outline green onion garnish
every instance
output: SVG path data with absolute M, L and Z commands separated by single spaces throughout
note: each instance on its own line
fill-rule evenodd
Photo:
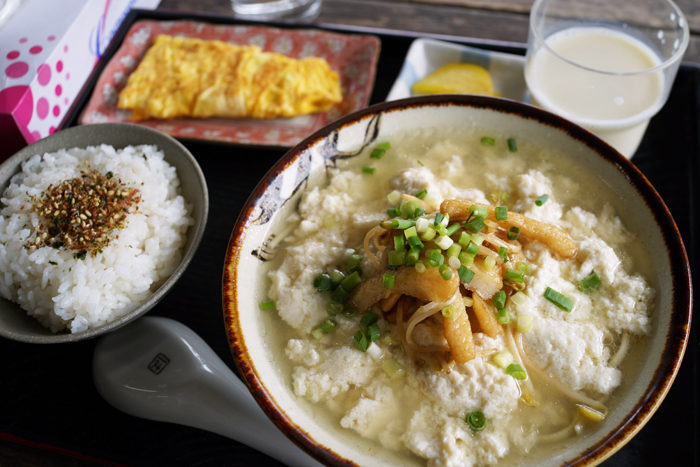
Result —
M 444 318 L 450 319 L 454 319 L 456 316 L 457 312 L 454 306 L 452 305 L 446 305 L 446 306 L 442 308 L 441 313 Z
M 457 243 L 464 247 L 467 247 L 471 241 L 471 236 L 465 232 L 463 230 L 460 235 L 460 237 Z
M 341 311 L 342 313 L 344 308 L 342 303 L 341 303 L 333 302 L 335 303 L 330 303 L 327 307 L 326 311 L 330 316 L 334 316 L 341 313 Z
M 475 216 L 476 217 L 486 218 L 488 215 L 488 211 L 485 207 L 476 205 L 471 205 L 470 208 L 470 214 Z
M 453 223 L 453 224 L 446 228 L 446 235 L 449 236 L 450 236 L 457 232 L 461 227 L 462 226 L 458 223 Z
M 377 324 L 373 324 L 367 327 L 367 336 L 369 341 L 372 342 L 378 340 L 380 337 L 380 330 L 378 325 Z
M 507 142 L 509 151 L 514 152 L 518 151 L 517 150 L 516 142 L 514 138 L 508 138 Z
M 394 218 L 399 217 L 402 215 L 399 209 L 397 208 L 389 208 L 391 209 L 387 209 L 387 217 L 390 218 Z
M 465 283 L 470 283 L 475 274 L 474 271 L 473 271 L 465 266 L 461 266 L 458 270 L 458 274 L 461 281 Z
M 524 380 L 528 377 L 522 366 L 516 363 L 512 363 L 507 367 L 506 372 L 507 374 L 512 375 L 514 379 L 519 380 Z
M 461 252 L 458 256 L 459 261 L 460 260 L 461 264 L 468 266 L 473 265 L 475 256 L 471 256 L 465 253 L 466 252 Z
M 497 309 L 501 309 L 505 307 L 505 303 L 507 298 L 506 293 L 504 290 L 499 290 L 495 295 L 493 300 L 493 304 Z
M 499 206 L 495 208 L 495 214 L 496 220 L 503 221 L 503 220 L 507 220 L 507 207 L 505 206 Z
M 378 316 L 371 311 L 367 311 L 362 317 L 360 321 L 360 325 L 362 329 L 368 329 L 371 325 L 376 324 L 378 320 Z
M 461 247 L 458 243 L 453 243 L 446 251 L 446 255 L 448 258 L 452 257 L 456 257 L 461 251 Z
M 541 206 L 548 200 L 549 196 L 548 194 L 543 194 L 535 200 L 535 204 L 538 206 Z
M 417 261 L 414 267 L 417 273 L 421 274 L 425 273 L 426 269 L 426 267 L 423 263 L 422 261 Z
M 337 285 L 341 283 L 345 277 L 345 276 L 341 271 L 337 270 L 332 270 L 329 276 L 333 284 Z
M 494 364 L 500 368 L 505 370 L 513 361 L 513 357 L 511 353 L 507 350 L 503 350 L 498 352 L 492 356 L 492 360 Z
M 531 270 L 529 265 L 522 261 L 516 264 L 517 270 L 521 271 L 522 273 L 526 275 L 530 275 Z
M 427 189 L 424 188 L 422 189 L 414 195 L 416 198 L 423 199 L 427 194 Z
M 494 257 L 492 256 L 488 256 L 486 257 L 485 257 L 483 262 L 483 266 L 487 271 L 491 271 L 495 266 L 496 265 L 496 261 Z
M 417 229 L 415 225 L 404 230 L 404 235 L 407 240 L 411 238 L 412 237 L 417 237 Z
M 360 265 L 362 261 L 363 257 L 362 256 L 358 254 L 353 254 L 355 255 L 351 255 L 348 259 L 348 265 L 351 266 Z
M 436 226 L 441 223 L 444 218 L 444 214 L 437 212 L 434 221 L 434 225 Z
M 400 234 L 393 237 L 394 243 L 394 249 L 398 251 L 404 251 L 405 249 L 404 240 L 403 235 L 400 235 Z
M 260 303 L 260 308 L 263 310 L 268 310 L 274 308 L 275 304 L 273 300 L 269 300 L 261 302 Z
M 343 311 L 343 315 L 348 318 L 352 318 L 357 314 L 357 310 L 353 309 L 346 309 Z
M 424 244 L 423 244 L 418 236 L 413 236 L 408 238 L 408 243 L 412 251 L 417 251 L 419 252 L 425 248 Z
M 399 266 L 405 264 L 407 255 L 405 250 L 393 250 L 388 252 L 388 264 L 392 266 Z
M 497 320 L 499 324 L 506 325 L 510 323 L 510 313 L 509 308 L 505 307 L 507 308 L 502 308 L 497 310 Z
M 435 231 L 441 236 L 447 236 L 447 230 L 445 226 L 441 223 L 434 226 Z
M 476 255 L 480 249 L 480 246 L 472 242 L 469 243 L 469 244 L 464 251 L 465 251 L 465 253 L 471 256 L 476 256 Z
M 394 219 L 391 221 L 391 225 L 393 229 L 397 229 L 404 230 L 411 227 L 415 226 L 415 221 L 411 220 L 398 219 Z
M 385 149 L 379 148 L 378 147 L 373 149 L 370 155 L 370 158 L 375 159 L 381 159 L 385 153 L 386 151 Z
M 450 280 L 452 276 L 452 272 L 448 265 L 447 264 L 444 264 L 440 265 L 438 270 L 441 276 L 446 280 Z
M 440 250 L 438 249 L 433 249 L 428 257 L 429 259 L 429 264 L 433 267 L 439 266 L 443 264 L 444 262 L 444 257 Z
M 480 140 L 481 144 L 489 146 L 494 146 L 495 144 L 495 139 L 491 137 L 482 137 Z
M 433 239 L 437 233 L 435 229 L 431 226 L 428 226 L 421 236 L 421 239 L 425 241 L 429 241 Z
M 354 341 L 361 352 L 366 352 L 367 349 L 369 345 L 369 343 L 366 336 L 364 332 L 360 330 L 355 333 L 353 337 Z
M 603 284 L 596 272 L 592 271 L 590 275 L 581 280 L 579 284 L 579 288 L 582 292 L 587 293 Z
M 325 274 L 319 274 L 314 280 L 314 287 L 320 291 L 324 291 L 331 290 L 333 284 L 331 279 L 329 275 Z
M 532 328 L 532 319 L 529 315 L 523 314 L 518 316 L 516 324 L 517 324 L 517 330 L 522 333 L 528 333 Z
M 479 217 L 476 217 L 465 223 L 464 228 L 469 231 L 473 233 L 477 233 L 484 229 L 486 225 L 483 218 Z
M 366 174 L 372 175 L 374 174 L 376 169 L 372 167 L 367 166 L 363 166 L 362 168 L 362 172 Z
M 393 380 L 400 378 L 404 375 L 405 371 L 397 361 L 393 359 L 382 360 L 381 365 L 382 369 L 383 369 L 388 377 Z
M 520 233 L 520 229 L 517 227 L 513 226 L 508 230 L 507 237 L 510 240 L 516 240 L 518 237 Z
M 332 293 L 331 295 L 331 299 L 333 302 L 342 303 L 349 297 L 349 292 L 345 290 L 342 286 L 338 286 Z
M 544 293 L 544 297 L 561 309 L 571 313 L 574 303 L 574 301 L 570 298 L 554 290 L 549 287 L 547 287 Z
M 358 285 L 362 282 L 362 280 L 358 272 L 354 272 L 346 277 L 341 283 L 341 287 L 347 292 L 351 291 Z
M 452 239 L 448 236 L 444 235 L 440 235 L 437 240 L 433 242 L 443 250 L 446 250 L 454 243 Z
M 330 319 L 328 319 L 319 325 L 319 329 L 320 329 L 325 333 L 327 334 L 331 332 L 337 325 L 337 324 L 334 320 Z
M 420 250 L 413 250 L 413 249 L 407 253 L 405 259 L 405 265 L 410 266 L 415 265 L 415 263 L 419 260 L 420 254 Z
M 466 417 L 466 421 L 469 426 L 473 431 L 478 432 L 482 431 L 486 425 L 486 417 L 482 412 L 478 411 L 474 411 L 469 413 Z
M 394 285 L 394 274 L 390 273 L 386 273 L 384 274 L 383 275 L 383 280 L 382 284 L 384 289 L 393 289 Z
M 519 271 L 508 268 L 505 275 L 505 279 L 513 282 L 522 283 L 524 282 L 524 273 L 521 271 Z
M 505 263 L 509 262 L 508 255 L 508 250 L 504 247 L 499 247 L 499 249 L 498 253 Z

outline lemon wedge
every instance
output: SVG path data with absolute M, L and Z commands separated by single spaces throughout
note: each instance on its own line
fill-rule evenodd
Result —
M 482 67 L 477 65 L 466 63 L 456 63 L 442 66 L 426 77 L 418 81 L 413 85 L 412 90 L 414 94 L 437 94 L 452 93 L 475 94 L 497 96 L 498 94 L 494 90 L 492 80 L 489 72 Z

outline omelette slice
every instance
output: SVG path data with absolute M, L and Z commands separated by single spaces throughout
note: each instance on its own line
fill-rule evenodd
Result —
M 254 46 L 239 46 L 216 40 L 212 41 L 176 36 L 158 35 L 136 70 L 131 74 L 125 87 L 119 95 L 118 108 L 132 110 L 131 120 L 164 119 L 183 117 L 219 117 L 268 119 L 294 116 L 325 111 L 343 99 L 339 78 L 324 59 L 314 57 L 295 59 L 276 53 L 264 52 Z

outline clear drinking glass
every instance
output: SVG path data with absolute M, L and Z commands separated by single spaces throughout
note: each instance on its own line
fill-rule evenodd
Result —
M 649 119 L 657 113 L 666 102 L 680 63 L 689 41 L 689 29 L 683 14 L 672 0 L 640 0 L 620 2 L 615 0 L 536 0 L 531 11 L 525 77 L 533 104 L 566 118 L 592 131 L 628 158 L 634 154 L 648 125 Z
M 287 20 L 310 21 L 316 18 L 320 11 L 322 0 L 231 0 L 233 10 L 236 16 L 248 19 L 273 20 Z

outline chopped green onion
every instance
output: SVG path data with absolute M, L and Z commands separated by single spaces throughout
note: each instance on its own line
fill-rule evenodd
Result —
M 263 310 L 268 310 L 274 308 L 275 304 L 273 300 L 269 300 L 261 302 L 260 303 L 260 308 Z
M 499 206 L 495 208 L 495 218 L 500 221 L 507 220 L 507 207 L 505 206 Z
M 470 214 L 475 216 L 476 217 L 486 218 L 488 215 L 488 211 L 485 207 L 476 205 L 471 205 L 470 208 Z
M 431 226 L 428 226 L 421 237 L 422 241 L 429 241 L 433 239 L 437 233 L 435 229 Z
M 327 313 L 331 316 L 334 316 L 341 313 L 341 311 L 342 313 L 344 308 L 342 303 L 334 302 L 328 305 L 326 309 Z
M 338 285 L 342 282 L 345 277 L 345 275 L 340 271 L 336 269 L 334 269 L 330 274 L 330 278 L 332 282 L 334 285 Z
M 481 246 L 483 242 L 485 239 L 486 238 L 482 236 L 477 234 L 475 234 L 471 236 L 471 239 L 474 244 Z
M 520 233 L 520 229 L 517 227 L 513 226 L 508 230 L 507 237 L 510 240 L 516 240 L 518 237 Z
M 508 143 L 508 147 L 510 152 L 516 152 L 517 150 L 516 142 L 514 138 L 508 138 L 507 143 Z
M 476 217 L 465 223 L 464 228 L 469 231 L 473 233 L 477 233 L 484 229 L 486 225 L 483 218 L 479 217 Z
M 532 319 L 529 315 L 523 314 L 518 316 L 516 324 L 517 324 L 517 330 L 522 333 L 528 333 L 532 328 Z
M 506 325 L 510 323 L 510 313 L 509 308 L 505 307 L 507 308 L 502 308 L 497 310 L 497 320 L 499 324 Z
M 506 373 L 512 376 L 517 380 L 523 380 L 527 379 L 527 375 L 522 366 L 516 363 L 511 363 L 506 369 Z
M 428 229 L 429 225 L 429 221 L 425 218 L 420 218 L 416 220 L 416 224 L 415 225 L 417 233 L 422 233 L 426 231 Z
M 320 329 L 325 333 L 327 334 L 337 327 L 337 323 L 333 320 L 332 319 L 328 319 L 319 325 L 319 329 Z
M 441 276 L 446 280 L 450 280 L 452 276 L 452 272 L 448 265 L 444 264 L 440 265 L 438 270 Z
M 403 199 L 400 205 L 400 209 L 402 213 L 406 216 L 413 215 L 416 210 L 420 208 L 420 204 L 416 201 L 412 200 L 407 200 Z
M 388 252 L 388 264 L 392 266 L 400 266 L 405 264 L 406 262 L 407 255 L 405 250 L 393 250 Z
M 387 141 L 388 142 L 383 142 L 377 145 L 377 148 L 387 150 L 391 148 L 391 143 Z
M 412 237 L 417 237 L 417 233 L 416 226 L 414 225 L 404 230 L 404 235 L 407 240 L 411 238 Z
M 461 266 L 461 261 L 459 260 L 457 256 L 451 256 L 448 258 L 448 262 L 447 264 L 452 268 L 456 270 Z
M 471 297 L 464 296 L 462 297 L 465 307 L 472 307 L 474 302 L 473 298 Z
M 374 174 L 376 169 L 372 167 L 367 166 L 363 166 L 362 168 L 362 172 L 366 174 L 372 175 Z
M 491 137 L 482 137 L 480 140 L 480 141 L 482 145 L 493 146 L 495 145 L 495 139 Z
M 319 340 L 323 338 L 325 334 L 320 328 L 315 328 L 315 329 L 311 331 L 312 336 L 317 340 Z
M 347 292 L 351 291 L 358 285 L 362 282 L 362 280 L 358 272 L 354 272 L 346 277 L 341 283 L 341 287 Z
M 467 266 L 474 264 L 474 256 L 471 256 L 467 254 L 463 251 L 458 255 L 458 259 L 459 259 L 461 263 Z
M 501 309 L 505 307 L 505 303 L 507 298 L 506 293 L 504 290 L 499 290 L 495 295 L 493 299 L 493 304 L 497 309 Z
M 420 250 L 411 250 L 406 254 L 405 263 L 406 266 L 412 266 L 416 264 L 419 259 L 420 255 Z
M 353 337 L 354 341 L 359 349 L 363 352 L 366 352 L 369 345 L 369 343 L 366 336 L 364 332 L 360 330 L 355 333 Z
M 371 311 L 367 311 L 362 317 L 360 320 L 360 325 L 362 329 L 368 329 L 371 325 L 376 324 L 378 320 L 378 316 L 375 313 Z
M 574 303 L 574 301 L 570 298 L 554 290 L 549 287 L 547 287 L 544 293 L 544 297 L 561 309 L 571 313 Z
M 465 266 L 461 266 L 458 270 L 458 274 L 461 281 L 465 283 L 470 283 L 473 278 L 475 274 L 475 272 Z
M 373 149 L 370 155 L 370 158 L 375 159 L 381 159 L 386 152 L 386 150 L 378 147 Z
M 333 283 L 329 275 L 325 274 L 319 274 L 314 280 L 314 287 L 320 291 L 324 291 L 331 290 Z
M 529 300 L 527 296 L 524 293 L 519 291 L 515 293 L 515 294 L 511 296 L 511 300 L 515 305 L 519 306 L 523 305 Z
M 538 206 L 541 206 L 548 200 L 549 196 L 548 194 L 543 194 L 535 200 L 535 204 Z
M 396 360 L 392 359 L 388 359 L 381 362 L 381 366 L 385 373 L 391 380 L 395 380 L 401 378 L 405 373 L 404 369 L 401 366 Z
M 492 360 L 496 366 L 502 369 L 506 369 L 512 362 L 513 364 L 514 359 L 511 353 L 507 350 L 503 350 L 498 352 L 492 356 Z
M 466 247 L 468 246 L 471 240 L 471 236 L 465 232 L 463 231 L 462 231 L 459 238 L 458 242 L 461 246 Z
M 367 331 L 368 341 L 373 342 L 379 339 L 380 337 L 380 329 L 378 325 L 377 324 L 373 324 L 369 326 L 368 325 Z
M 402 215 L 399 209 L 397 208 L 389 208 L 391 209 L 387 209 L 386 213 L 388 218 L 394 218 L 399 217 Z M 388 227 L 390 228 L 390 224 Z
M 349 292 L 342 287 L 343 286 L 339 286 L 332 292 L 331 297 L 332 302 L 343 303 L 349 296 Z
M 435 224 L 434 228 L 437 233 L 442 236 L 447 236 L 447 230 L 445 226 L 441 223 L 436 225 Z
M 357 310 L 353 309 L 346 309 L 343 311 L 343 315 L 348 318 L 352 318 L 357 314 Z
M 444 218 L 444 214 L 437 212 L 434 221 L 434 225 L 436 226 L 440 224 Z
M 436 241 L 435 239 L 435 244 L 439 246 L 442 250 L 446 250 L 454 243 L 452 239 L 448 236 L 446 236 L 440 235 Z
M 397 204 L 401 201 L 402 197 L 401 193 L 397 190 L 393 190 L 388 196 L 387 194 L 387 200 L 388 200 L 390 204 Z
M 456 308 L 452 305 L 446 305 L 446 306 L 442 308 L 441 313 L 443 317 L 449 319 L 453 319 L 456 317 L 457 313 Z
M 465 251 L 465 253 L 471 256 L 476 256 L 476 255 L 480 249 L 480 246 L 472 242 L 469 243 L 469 244 L 464 251 Z
M 412 251 L 416 251 L 419 252 L 425 248 L 424 244 L 423 244 L 418 236 L 413 236 L 408 238 L 408 242 L 410 247 Z
M 469 413 L 466 417 L 466 421 L 469 426 L 473 431 L 478 432 L 482 431 L 486 425 L 486 417 L 482 412 L 478 411 L 474 411 Z
M 492 256 L 488 256 L 484 258 L 483 265 L 486 270 L 486 271 L 490 271 L 494 268 L 496 264 L 496 259 Z
M 427 194 L 427 189 L 424 188 L 422 189 L 414 195 L 416 198 L 423 199 Z
M 505 263 L 509 262 L 508 255 L 508 250 L 504 247 L 500 246 L 499 249 L 498 253 Z
M 588 276 L 581 280 L 579 284 L 579 288 L 582 292 L 587 293 L 598 287 L 602 285 L 602 282 L 596 272 L 592 271 Z
M 518 283 L 523 283 L 524 281 L 524 273 L 520 271 L 514 270 L 509 268 L 506 270 L 505 279 L 508 280 Z
M 383 275 L 383 280 L 382 284 L 384 289 L 393 289 L 394 285 L 394 274 L 390 273 L 386 273 L 384 274 Z
M 446 250 L 446 254 L 448 258 L 453 257 L 457 257 L 457 255 L 461 252 L 461 248 L 459 244 L 455 243 L 454 243 Z
M 411 220 L 397 219 L 393 219 L 391 222 L 391 226 L 393 229 L 397 229 L 404 230 L 409 228 L 415 226 L 415 221 Z
M 393 237 L 394 243 L 394 249 L 399 251 L 403 251 L 405 250 L 404 239 L 403 235 L 400 235 L 400 234 Z
M 517 270 L 521 271 L 524 275 L 530 275 L 531 271 L 530 266 L 526 263 L 522 261 L 516 264 Z
M 362 261 L 363 257 L 362 256 L 358 254 L 353 254 L 355 255 L 351 255 L 348 259 L 348 265 L 351 266 L 360 265 Z
M 415 270 L 420 274 L 424 274 L 427 269 L 425 265 L 420 261 L 419 261 L 415 263 Z
M 453 224 L 446 228 L 446 235 L 450 236 L 457 232 L 461 227 L 462 226 L 458 223 L 453 223 Z

